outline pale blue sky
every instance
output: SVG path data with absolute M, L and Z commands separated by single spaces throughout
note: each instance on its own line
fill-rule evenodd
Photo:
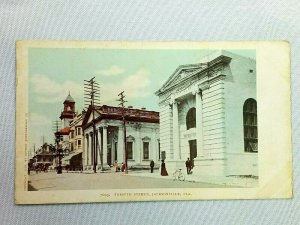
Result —
M 157 49 L 153 50 L 126 49 L 98 49 L 50 48 L 29 48 L 29 116 L 30 114 L 29 133 L 30 147 L 32 150 L 34 144 L 39 147 L 42 143 L 42 135 L 47 142 L 53 142 L 54 138 L 51 126 L 52 121 L 59 120 L 60 113 L 63 109 L 63 102 L 70 91 L 76 103 L 76 111 L 81 112 L 83 108 L 83 81 L 95 76 L 96 81 L 101 85 L 101 103 L 109 105 L 117 105 L 116 99 L 119 92 L 124 90 L 126 95 L 127 105 L 131 105 L 135 108 L 145 107 L 149 110 L 159 111 L 158 102 L 158 97 L 154 94 L 176 69 L 180 65 L 198 63 L 203 56 L 212 53 L 212 50 L 161 50 Z M 230 50 L 231 52 L 248 57 L 255 58 L 255 50 Z

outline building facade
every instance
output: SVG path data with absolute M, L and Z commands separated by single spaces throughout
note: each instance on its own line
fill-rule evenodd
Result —
M 64 158 L 64 160 L 69 166 L 70 170 L 81 170 L 82 166 L 82 162 L 83 142 L 82 121 L 83 121 L 84 113 L 80 113 L 82 114 L 76 114 L 73 119 L 69 123 L 70 128 L 69 135 L 69 146 L 70 152 L 69 150 L 69 155 Z
M 205 176 L 258 175 L 258 145 L 256 90 L 256 61 L 252 59 L 241 56 L 225 51 L 219 51 L 207 57 L 202 63 L 179 66 L 167 81 L 155 94 L 159 96 L 160 116 L 160 136 L 161 150 L 166 153 L 166 165 L 170 173 L 176 169 L 185 167 L 184 163 L 188 158 L 192 159 L 194 164 L 193 173 Z
M 125 162 L 124 134 L 123 119 L 123 108 L 104 105 L 94 109 L 94 117 L 91 108 L 88 109 L 83 120 L 82 124 L 84 139 L 83 164 L 85 170 L 92 170 L 94 159 L 97 163 L 97 169 L 100 169 L 102 159 L 104 168 L 109 168 L 116 162 L 120 165 Z M 125 135 L 128 158 L 128 169 L 138 169 L 149 168 L 150 161 L 153 160 L 159 165 L 160 154 L 159 133 L 159 112 L 149 111 L 145 109 L 134 109 L 130 107 L 125 109 L 126 129 Z M 96 152 L 92 150 L 94 145 L 96 148 Z M 93 127 L 93 122 L 95 125 L 95 130 Z

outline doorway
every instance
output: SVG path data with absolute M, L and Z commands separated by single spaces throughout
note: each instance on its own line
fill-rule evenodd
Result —
M 109 166 L 113 166 L 112 165 L 111 159 L 112 161 L 111 156 L 112 158 L 111 151 L 111 147 L 108 148 L 107 157 L 107 162 Z
M 193 161 L 193 159 L 197 157 L 197 141 L 195 140 L 191 140 L 189 141 L 190 153 L 190 160 Z

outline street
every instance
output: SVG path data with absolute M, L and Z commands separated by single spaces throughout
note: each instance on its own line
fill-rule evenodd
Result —
M 157 171 L 153 174 L 148 173 L 134 172 L 130 171 L 128 175 L 121 172 L 116 173 L 112 172 L 99 173 L 66 173 L 64 170 L 62 174 L 58 174 L 55 172 L 48 172 L 46 173 L 42 172 L 37 174 L 32 172 L 29 176 L 29 191 L 36 191 L 59 190 L 78 190 L 101 189 L 132 189 L 155 188 L 223 188 L 229 186 L 226 186 L 201 182 L 194 182 L 173 180 L 171 176 L 165 177 L 161 177 Z

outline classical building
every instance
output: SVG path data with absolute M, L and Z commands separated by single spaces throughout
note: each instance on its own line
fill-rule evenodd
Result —
M 122 121 L 123 109 L 124 108 L 104 105 L 95 108 L 94 113 L 94 120 L 91 106 L 87 111 L 84 117 L 82 125 L 84 137 L 83 165 L 85 170 L 93 169 L 93 164 L 94 160 L 97 161 L 97 169 L 99 169 L 101 165 L 101 160 L 102 158 L 104 167 L 109 168 L 115 161 L 120 165 L 125 161 L 124 138 L 123 119 Z M 160 155 L 159 132 L 159 112 L 149 111 L 145 109 L 134 109 L 130 107 L 125 108 L 126 122 L 126 142 L 128 157 L 128 169 L 148 168 L 151 160 L 155 160 L 157 167 L 159 164 Z M 96 152 L 94 153 L 92 146 L 96 146 Z M 93 128 L 93 121 L 95 124 L 95 132 Z
M 160 135 L 161 151 L 166 152 L 166 165 L 169 173 L 177 168 L 184 168 L 187 158 L 193 159 L 194 164 L 193 173 L 205 176 L 258 175 L 258 160 L 257 155 L 258 151 L 256 91 L 256 61 L 248 58 L 225 51 L 219 51 L 207 57 L 200 63 L 179 66 L 167 81 L 155 94 L 159 96 L 160 116 Z

